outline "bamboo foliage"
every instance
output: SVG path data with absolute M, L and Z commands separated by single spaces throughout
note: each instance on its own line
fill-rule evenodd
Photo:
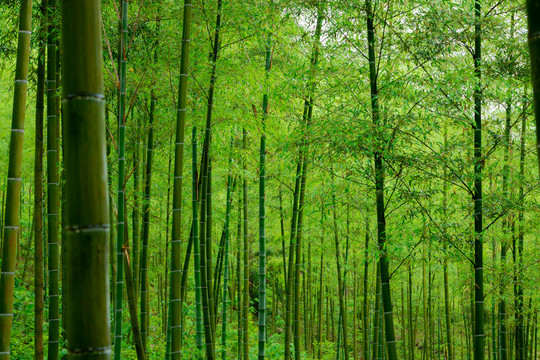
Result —
M 102 61 L 100 15 L 100 2 L 96 0 L 63 0 L 62 4 L 63 84 L 64 133 L 66 185 L 66 214 L 65 225 L 67 280 L 65 297 L 67 309 L 66 320 L 68 329 L 67 338 L 68 359 L 92 359 L 109 360 L 111 356 L 111 346 L 109 317 L 108 244 L 109 223 L 108 216 L 107 180 L 105 133 Z
M 12 119 L 10 139 L 6 202 L 3 227 L 3 237 L 2 264 L 0 276 L 0 359 L 5 360 L 10 359 L 10 345 L 13 315 L 13 303 L 15 275 L 17 240 L 19 225 L 19 210 L 20 200 L 22 159 L 25 117 L 30 46 L 32 5 L 32 0 L 22 0 L 20 8 L 17 53 L 17 60 L 15 72 L 14 93 L 12 112 Z

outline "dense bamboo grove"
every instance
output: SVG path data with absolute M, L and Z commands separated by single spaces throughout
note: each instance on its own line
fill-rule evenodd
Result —
M 1 208 L 0 359 L 139 359 L 195 359 L 538 360 L 540 186 L 536 121 L 540 102 L 539 1 L 451 0 L 447 1 L 228 1 L 47 0 L 39 1 L 0 1 L 0 111 L 5 125 L 0 131 Z

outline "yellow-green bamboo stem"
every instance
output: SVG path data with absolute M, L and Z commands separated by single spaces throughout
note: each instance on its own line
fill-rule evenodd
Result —
M 13 315 L 13 302 L 17 244 L 17 239 L 19 223 L 19 211 L 21 176 L 24 129 L 27 89 L 31 28 L 32 0 L 23 0 L 20 7 L 16 70 L 15 75 L 14 94 L 9 154 L 5 216 L 3 232 L 2 266 L 0 276 L 0 360 L 6 360 L 10 359 L 10 345 Z

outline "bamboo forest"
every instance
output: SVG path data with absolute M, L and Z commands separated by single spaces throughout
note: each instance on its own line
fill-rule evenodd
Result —
M 4 0 L 0 4 L 0 360 L 238 359 L 345 360 L 539 360 L 540 281 L 540 129 L 535 125 L 540 116 L 540 0 Z

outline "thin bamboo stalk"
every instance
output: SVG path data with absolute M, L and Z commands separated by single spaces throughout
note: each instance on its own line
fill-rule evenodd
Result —
M 229 245 L 230 231 L 229 227 L 230 223 L 231 206 L 232 188 L 232 177 L 231 173 L 232 169 L 232 139 L 231 142 L 229 161 L 229 173 L 227 181 L 227 196 L 225 224 L 224 255 L 224 270 L 223 293 L 222 320 L 222 333 L 221 337 L 222 343 L 222 351 L 221 356 L 222 360 L 227 358 L 227 317 L 228 295 L 229 267 Z
M 35 228 L 34 247 L 34 298 L 35 306 L 34 329 L 34 356 L 35 360 L 43 360 L 44 353 L 43 340 L 44 304 L 43 300 L 44 296 L 43 290 L 44 286 L 44 266 L 43 243 L 43 158 L 44 136 L 43 122 L 44 108 L 45 76 L 45 58 L 46 50 L 44 45 L 46 30 L 47 8 L 47 0 L 42 0 L 40 7 L 41 12 L 40 31 L 40 43 L 38 59 L 36 99 L 36 130 L 34 172 L 34 224 Z
M 248 225 L 247 177 L 244 175 L 242 188 L 243 222 L 243 288 L 242 313 L 243 327 L 242 331 L 243 335 L 243 352 L 244 360 L 249 360 L 249 283 L 249 248 Z M 247 150 L 247 132 L 245 128 L 243 130 L 243 140 L 242 140 L 244 152 Z M 247 172 L 247 165 L 246 154 L 244 153 L 243 166 L 244 174 Z
M 182 234 L 181 230 L 182 218 L 183 171 L 184 157 L 185 122 L 187 107 L 187 85 L 189 66 L 189 57 L 192 15 L 192 4 L 191 0 L 184 0 L 183 30 L 182 37 L 182 47 L 178 93 L 178 101 L 176 125 L 173 195 L 172 214 L 171 257 L 171 287 L 170 298 L 171 304 L 170 308 L 171 324 L 171 360 L 179 360 L 182 356 L 182 334 L 183 330 L 182 319 L 183 300 L 180 279 L 182 274 L 182 270 L 180 258 L 181 254 Z
M 265 224 L 266 216 L 265 199 L 266 201 L 266 125 L 268 117 L 269 93 L 269 78 L 272 61 L 272 39 L 270 34 L 267 39 L 266 48 L 265 71 L 265 92 L 263 96 L 262 111 L 262 131 L 260 143 L 259 185 L 259 301 L 258 326 L 259 330 L 258 335 L 258 360 L 265 360 L 265 348 L 267 327 L 266 320 L 266 228 Z
M 48 4 L 49 12 L 47 52 L 48 59 L 47 64 L 47 196 L 48 261 L 49 275 L 49 318 L 48 359 L 53 360 L 57 360 L 59 356 L 60 317 L 59 300 L 60 293 L 59 289 L 59 264 L 58 209 L 58 179 L 57 156 L 58 151 L 57 146 L 57 105 L 56 98 L 57 94 L 56 71 L 56 49 L 57 45 L 56 40 L 55 18 L 57 13 L 56 8 L 56 0 L 49 0 Z
M 121 29 L 119 43 L 119 54 L 120 84 L 118 98 L 118 161 L 117 206 L 117 227 L 116 250 L 116 291 L 114 321 L 114 360 L 121 360 L 122 334 L 123 296 L 123 277 L 124 273 L 123 268 L 124 264 L 123 253 L 125 221 L 125 184 L 125 125 L 126 121 L 125 108 L 126 86 L 127 50 L 126 44 L 128 16 L 128 5 L 127 0 L 121 0 L 121 19 L 120 17 Z
M 146 174 L 144 188 L 143 217 L 143 225 L 141 263 L 140 262 L 141 271 L 140 286 L 141 284 L 140 299 L 141 337 L 145 354 L 147 354 L 147 340 L 149 325 L 149 296 L 148 291 L 149 287 L 148 270 L 148 255 L 150 224 L 150 206 L 153 151 L 153 124 L 155 108 L 157 99 L 153 91 L 151 93 L 151 100 L 147 148 Z
M 197 355 L 197 359 L 202 359 L 203 353 L 203 332 L 202 315 L 201 292 L 200 255 L 199 235 L 198 230 L 199 221 L 198 217 L 197 176 L 197 149 L 196 128 L 193 126 L 192 137 L 193 141 L 192 152 L 192 196 L 193 236 L 194 258 L 195 295 L 196 313 L 196 345 L 198 353 Z

